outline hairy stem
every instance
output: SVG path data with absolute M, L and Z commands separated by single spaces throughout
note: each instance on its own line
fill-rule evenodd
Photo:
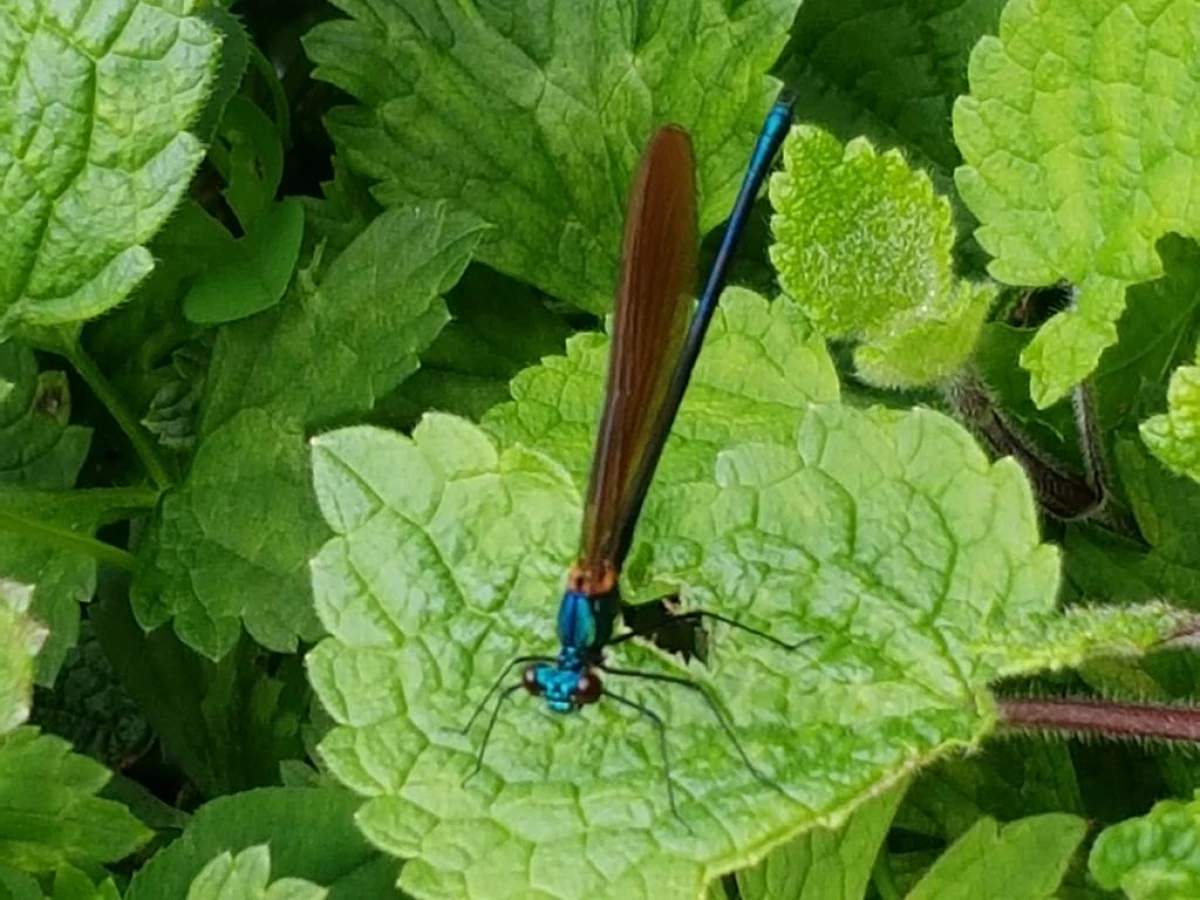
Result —
M 77 341 L 73 340 L 63 347 L 61 351 L 118 423 L 130 441 L 152 481 L 159 490 L 164 490 L 171 486 L 173 480 L 156 443 L 137 420 L 113 385 Z
M 1090 699 L 1034 698 L 1030 699 L 999 699 L 998 706 L 1002 723 L 1007 729 L 1033 731 L 1051 731 L 1082 736 L 1086 735 L 1116 738 L 1142 738 L 1185 741 L 1200 741 L 1200 708 L 1146 703 L 1128 703 Z

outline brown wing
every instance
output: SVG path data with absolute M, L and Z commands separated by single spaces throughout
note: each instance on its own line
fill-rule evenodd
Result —
M 693 294 L 698 240 L 695 191 L 694 160 L 690 138 L 682 128 L 668 125 L 655 133 L 643 157 L 631 191 L 623 239 L 621 276 L 617 295 L 605 401 L 597 438 L 585 508 L 579 574 L 620 571 L 617 544 L 632 514 L 630 491 L 682 348 Z

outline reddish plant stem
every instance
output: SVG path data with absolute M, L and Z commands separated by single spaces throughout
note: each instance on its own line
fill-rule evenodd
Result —
M 1024 730 L 1051 730 L 1056 732 L 1119 738 L 1141 738 L 1200 742 L 1200 708 L 1154 704 L 1141 704 L 1096 700 L 1042 698 L 1038 699 L 1009 699 L 998 700 L 1001 721 L 1006 728 Z

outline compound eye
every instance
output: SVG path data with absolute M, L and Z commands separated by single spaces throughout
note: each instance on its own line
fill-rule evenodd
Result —
M 596 702 L 602 694 L 602 683 L 600 678 L 591 672 L 584 672 L 579 677 L 576 683 L 573 699 L 578 705 L 584 705 Z
M 544 688 L 538 676 L 538 671 L 540 667 L 536 665 L 530 665 L 524 671 L 522 677 L 522 683 L 525 689 L 531 694 L 540 696 L 544 692 Z

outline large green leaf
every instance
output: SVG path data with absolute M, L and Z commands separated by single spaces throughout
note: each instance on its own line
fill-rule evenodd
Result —
M 182 640 L 209 656 L 218 659 L 234 645 L 243 623 L 255 640 L 272 649 L 293 651 L 299 638 L 314 639 L 321 631 L 311 611 L 305 563 L 328 534 L 317 510 L 307 476 L 307 432 L 321 424 L 364 412 L 417 368 L 417 354 L 430 344 L 448 318 L 441 295 L 458 280 L 485 228 L 474 216 L 433 203 L 417 209 L 392 211 L 378 218 L 333 264 L 312 293 L 299 279 L 281 306 L 221 329 L 210 366 L 196 452 L 184 484 L 165 498 L 143 552 L 145 563 L 134 585 L 135 610 L 147 629 L 172 619 Z
M 337 534 L 312 562 L 316 610 L 331 635 L 308 656 L 310 679 L 335 722 L 320 749 L 333 774 L 369 799 L 358 818 L 370 841 L 407 860 L 400 885 L 420 897 L 696 897 L 707 881 L 824 822 L 834 821 L 930 759 L 978 741 L 995 726 L 988 682 L 1000 676 L 1074 664 L 1095 654 L 1148 647 L 1179 623 L 1160 607 L 1061 616 L 1055 610 L 1059 555 L 1039 541 L 1029 487 L 1011 459 L 991 465 L 962 429 L 937 413 L 851 409 L 802 401 L 787 415 L 777 398 L 793 357 L 819 386 L 822 368 L 812 366 L 808 332 L 784 340 L 707 347 L 695 409 L 685 411 L 624 577 L 632 595 L 654 582 L 680 587 L 684 602 L 729 614 L 786 639 L 819 638 L 793 653 L 718 626 L 710 666 L 686 671 L 720 696 L 750 757 L 781 786 L 772 789 L 747 770 L 706 706 L 688 690 L 608 676 L 608 686 L 656 710 L 665 719 L 681 823 L 669 809 L 653 723 L 611 701 L 567 717 L 515 698 L 498 719 L 482 772 L 465 786 L 482 734 L 459 731 L 508 660 L 521 653 L 553 653 L 553 610 L 575 547 L 587 445 L 569 423 L 597 405 L 603 376 L 577 374 L 581 349 L 603 357 L 601 342 L 575 341 L 572 354 L 523 377 L 507 422 L 529 422 L 541 449 L 561 455 L 568 467 L 508 440 L 499 450 L 477 427 L 448 416 L 427 416 L 409 438 L 369 427 L 348 428 L 314 438 L 314 479 L 323 514 Z M 677 659 L 624 643 L 612 654 L 617 663 L 684 675 Z M 792 419 L 792 434 L 777 437 L 780 418 Z
M 1200 5 L 1194 0 L 1064 0 L 1052 3 L 1012 0 L 1001 15 L 999 36 L 982 38 L 970 57 L 970 94 L 959 99 L 954 110 L 954 132 L 965 162 L 955 175 L 963 199 L 981 222 L 976 239 L 994 258 L 988 269 L 998 279 L 1012 285 L 1047 285 L 1066 279 L 1078 289 L 1071 308 L 1048 321 L 1021 358 L 1033 376 L 1032 393 L 1039 406 L 1051 405 L 1094 369 L 1103 350 L 1117 340 L 1115 324 L 1125 306 L 1125 288 L 1163 273 L 1155 242 L 1168 232 L 1200 236 L 1200 170 L 1200 109 L 1194 101 L 1200 80 Z
M 769 250 L 784 290 L 798 301 L 816 328 L 831 338 L 852 338 L 863 342 L 854 355 L 860 376 L 876 386 L 915 387 L 944 379 L 954 373 L 971 352 L 995 292 L 990 286 L 959 281 L 954 275 L 951 255 L 954 233 L 949 201 L 935 193 L 927 175 L 910 170 L 897 150 L 880 155 L 866 140 L 856 139 L 844 147 L 832 135 L 809 125 L 792 130 L 784 145 L 784 170 L 771 177 L 770 194 L 776 212 L 771 221 L 777 242 Z
M 386 206 L 448 198 L 498 227 L 481 246 L 480 259 L 563 300 L 597 311 L 608 308 L 615 279 L 626 194 L 634 166 L 654 125 L 677 121 L 692 132 L 698 164 L 702 227 L 707 229 L 727 215 L 774 87 L 765 75 L 784 43 L 799 0 L 751 0 L 733 5 L 717 0 L 652 0 L 646 3 L 518 2 L 504 5 L 404 0 L 338 0 L 351 19 L 321 24 L 304 41 L 317 75 L 351 93 L 362 106 L 336 110 L 326 121 L 347 160 L 380 182 L 374 193 Z
M 21 328 L 79 322 L 119 304 L 154 266 L 146 245 L 177 204 L 204 152 L 200 141 L 186 130 L 202 110 L 217 63 L 218 42 L 211 26 L 192 13 L 194 2 L 153 3 L 142 0 L 98 0 L 84 5 L 30 0 L 0 8 L 0 211 L 7 225 L 6 239 L 0 247 L 0 340 Z
M 110 773 L 91 759 L 71 752 L 68 743 L 56 737 L 39 734 L 36 728 L 25 727 L 0 737 L 0 861 L 30 872 L 49 872 L 64 862 L 82 866 L 119 861 L 150 839 L 152 833 L 120 804 L 94 796 L 110 778 Z
M 1123 891 L 1130 900 L 1184 900 L 1200 893 L 1200 805 L 1200 796 L 1190 801 L 1168 800 L 1158 803 L 1147 815 L 1111 826 L 1099 835 L 1091 851 L 1089 867 L 1094 878 L 1105 889 Z

